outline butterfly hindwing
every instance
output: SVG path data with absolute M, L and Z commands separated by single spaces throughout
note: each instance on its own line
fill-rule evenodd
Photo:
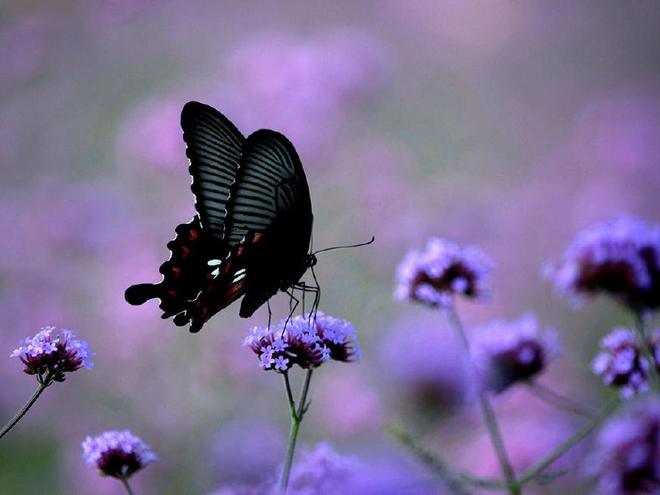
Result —
M 170 258 L 162 264 L 159 270 L 163 277 L 162 281 L 156 284 L 138 284 L 130 287 L 126 290 L 125 297 L 130 304 L 139 305 L 154 297 L 160 299 L 160 307 L 163 312 L 162 318 L 168 318 L 184 310 L 190 300 L 195 298 L 202 289 L 207 286 L 210 279 L 208 262 L 219 249 L 216 242 L 208 236 L 205 230 L 201 228 L 199 217 L 195 216 L 191 222 L 179 225 L 176 229 L 176 237 L 166 245 L 171 252 Z
M 246 293 L 250 278 L 250 268 L 254 263 L 255 258 L 260 256 L 263 237 L 262 233 L 249 233 L 240 245 L 232 249 L 230 253 L 217 268 L 212 278 L 208 280 L 206 286 L 201 290 L 196 298 L 188 303 L 186 309 L 175 317 L 174 321 L 179 327 L 190 323 L 190 332 L 198 332 L 207 320 Z

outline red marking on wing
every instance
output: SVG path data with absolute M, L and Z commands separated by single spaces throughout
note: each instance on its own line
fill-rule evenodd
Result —
M 255 256 L 259 256 L 259 248 L 264 238 L 263 233 L 248 233 L 244 242 L 235 248 L 221 263 L 218 275 L 209 281 L 207 285 L 199 294 L 195 300 L 189 302 L 184 313 L 180 313 L 175 319 L 176 325 L 183 325 L 190 323 L 191 332 L 198 332 L 211 317 L 245 294 L 249 286 L 250 274 L 250 265 Z M 244 269 L 246 274 L 239 280 L 234 281 L 237 272 Z

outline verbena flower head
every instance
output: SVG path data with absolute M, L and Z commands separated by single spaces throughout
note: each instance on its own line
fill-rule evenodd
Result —
M 603 427 L 597 439 L 597 443 L 594 453 L 589 463 L 589 470 L 599 477 L 599 494 L 608 495 L 647 495 L 660 493 L 660 399 L 653 397 L 642 402 L 634 404 L 622 415 L 610 419 Z
M 436 307 L 448 306 L 452 301 L 452 296 L 457 295 L 475 299 L 482 298 L 488 294 L 487 280 L 493 265 L 490 259 L 481 251 L 474 247 L 462 247 L 451 242 L 437 238 L 431 238 L 423 251 L 412 250 L 407 253 L 397 270 L 395 296 L 399 300 L 409 300 Z
M 244 339 L 243 345 L 248 346 L 258 355 L 260 365 L 263 369 L 284 372 L 296 365 L 306 369 L 318 367 L 324 362 L 331 359 L 337 361 L 350 362 L 359 358 L 360 352 L 355 331 L 352 324 L 346 321 L 328 316 L 319 311 L 316 316 L 307 314 L 291 318 L 288 322 L 284 319 L 277 327 L 265 328 L 255 327 L 251 329 L 248 336 Z
M 605 384 L 620 389 L 621 398 L 630 398 L 639 392 L 648 390 L 648 382 L 649 364 L 647 359 L 642 355 L 635 331 L 624 328 L 617 328 L 603 338 L 600 343 L 602 350 L 593 361 L 592 368 L 595 373 L 603 378 Z
M 102 475 L 118 478 L 128 478 L 133 474 L 158 459 L 148 445 L 129 431 L 107 431 L 95 437 L 88 437 L 82 442 L 83 456 L 84 461 L 89 467 L 96 466 Z
M 58 330 L 54 327 L 48 326 L 43 328 L 34 337 L 25 339 L 10 355 L 10 357 L 19 357 L 25 366 L 24 372 L 31 375 L 36 375 L 41 383 L 45 380 L 64 381 L 66 373 L 73 372 L 83 367 L 90 368 L 94 365 L 89 358 L 95 354 L 89 350 L 87 342 L 76 338 L 74 333 L 70 330 Z
M 558 337 L 556 332 L 549 330 L 541 333 L 537 319 L 533 314 L 523 315 L 519 320 L 510 322 L 496 321 L 483 326 L 476 330 L 472 348 L 472 353 L 481 386 L 495 392 L 501 392 L 517 382 L 528 380 L 535 376 L 544 370 L 550 360 L 559 353 Z
M 564 253 L 561 265 L 555 268 L 548 266 L 547 275 L 554 280 L 555 287 L 559 293 L 579 302 L 584 296 L 605 293 L 621 301 L 635 311 L 648 311 L 660 308 L 660 226 L 650 225 L 640 220 L 628 217 L 623 217 L 614 221 L 595 224 L 582 231 Z

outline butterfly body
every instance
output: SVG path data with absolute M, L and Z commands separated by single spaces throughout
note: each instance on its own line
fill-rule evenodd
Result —
M 298 281 L 315 260 L 309 251 L 313 220 L 309 190 L 302 165 L 293 145 L 282 134 L 269 130 L 258 130 L 245 139 L 229 120 L 214 108 L 191 101 L 183 108 L 181 120 L 193 182 L 191 188 L 195 196 L 198 215 L 190 222 L 176 227 L 176 238 L 167 244 L 172 256 L 159 268 L 164 280 L 157 284 L 140 284 L 129 287 L 124 295 L 130 304 L 141 304 L 152 298 L 159 298 L 164 318 L 174 317 L 174 323 L 180 326 L 189 324 L 192 332 L 199 331 L 209 318 L 242 296 L 240 317 L 249 317 L 279 290 L 286 291 Z

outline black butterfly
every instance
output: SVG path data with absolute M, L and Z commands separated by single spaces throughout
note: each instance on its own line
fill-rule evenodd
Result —
M 164 279 L 159 284 L 135 284 L 126 290 L 125 297 L 130 304 L 139 305 L 153 298 L 159 298 L 164 318 L 174 317 L 174 323 L 179 326 L 190 324 L 190 332 L 197 332 L 215 314 L 243 295 L 239 316 L 248 318 L 279 290 L 286 291 L 297 284 L 307 269 L 317 263 L 314 254 L 309 254 L 313 218 L 309 190 L 302 164 L 294 147 L 286 137 L 275 131 L 263 129 L 255 132 L 246 139 L 226 117 L 210 106 L 196 102 L 188 102 L 181 112 L 181 126 L 189 160 L 197 214 L 192 221 L 176 227 L 176 238 L 167 244 L 172 256 L 159 267 Z

